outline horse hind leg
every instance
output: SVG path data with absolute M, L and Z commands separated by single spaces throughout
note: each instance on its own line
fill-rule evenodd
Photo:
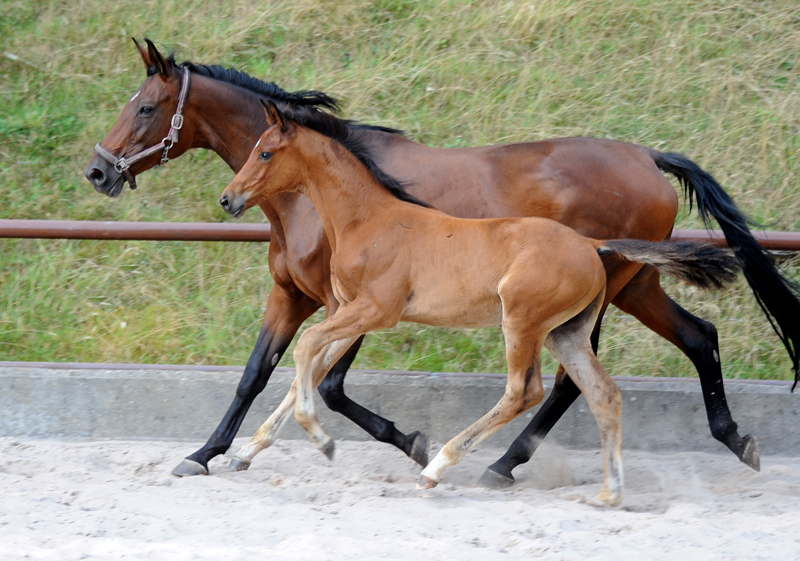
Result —
M 589 338 L 602 304 L 602 293 L 593 303 L 577 316 L 550 332 L 545 343 L 550 352 L 564 367 L 569 375 L 584 395 L 600 429 L 602 447 L 604 479 L 601 491 L 591 504 L 614 506 L 621 504 L 623 481 L 622 454 L 621 394 L 619 389 L 599 362 L 591 348 Z
M 681 350 L 692 362 L 698 372 L 711 435 L 726 446 L 745 464 L 756 471 L 760 471 L 760 453 L 758 439 L 751 435 L 740 436 L 737 424 L 733 419 L 726 398 L 721 367 L 717 331 L 712 323 L 694 316 L 669 298 L 661 286 L 658 272 L 651 267 L 644 267 L 635 278 L 618 293 L 612 302 L 621 310 L 634 316 L 646 326 Z

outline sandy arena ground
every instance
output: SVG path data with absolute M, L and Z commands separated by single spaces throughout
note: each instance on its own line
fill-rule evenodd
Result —
M 599 452 L 576 452 L 544 445 L 532 462 L 517 469 L 518 485 L 498 492 L 472 486 L 487 465 L 497 457 L 498 450 L 484 448 L 469 455 L 460 465 L 450 469 L 437 489 L 417 492 L 414 487 L 419 470 L 399 452 L 377 443 L 338 442 L 334 462 L 329 462 L 306 441 L 281 441 L 258 457 L 248 472 L 224 473 L 225 457 L 212 462 L 212 476 L 177 479 L 169 471 L 197 445 L 165 442 L 57 442 L 0 438 L 0 559 L 136 559 L 159 560 L 208 559 L 228 561 L 262 559 L 304 561 L 331 559 L 456 560 L 525 559 L 691 560 L 744 559 L 800 560 L 800 458 L 762 457 L 762 473 L 754 473 L 730 456 L 699 453 L 663 454 L 625 451 L 626 494 L 622 508 L 598 509 L 575 500 L 575 495 L 595 495 L 600 488 L 601 470 Z

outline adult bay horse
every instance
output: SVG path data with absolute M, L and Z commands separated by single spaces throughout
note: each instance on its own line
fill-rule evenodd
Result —
M 257 452 L 273 443 L 290 410 L 320 450 L 332 458 L 334 441 L 317 422 L 312 392 L 354 342 L 369 332 L 410 321 L 429 325 L 472 328 L 502 325 L 509 375 L 504 395 L 491 411 L 446 444 L 423 471 L 417 488 L 433 488 L 446 468 L 459 462 L 470 449 L 542 400 L 541 351 L 545 345 L 584 395 L 601 431 L 604 479 L 597 503 L 615 505 L 622 501 L 622 466 L 621 393 L 593 353 L 590 337 L 604 302 L 607 277 L 599 253 L 644 262 L 704 287 L 718 286 L 735 278 L 739 263 L 731 253 L 706 244 L 676 244 L 627 240 L 599 241 L 583 237 L 568 227 L 544 218 L 460 219 L 435 210 L 407 194 L 397 182 L 372 166 L 360 140 L 338 119 L 310 120 L 307 128 L 269 102 L 264 106 L 270 128 L 263 134 L 246 163 L 220 197 L 224 210 L 237 218 L 254 205 L 281 192 L 299 192 L 311 199 L 320 216 L 331 247 L 331 286 L 340 305 L 331 316 L 302 333 L 294 352 L 298 372 L 287 397 L 247 445 L 238 451 L 232 464 L 249 463 Z
M 685 157 L 630 144 L 587 138 L 559 139 L 503 146 L 462 149 L 431 148 L 408 140 L 395 130 L 346 122 L 380 167 L 406 184 L 409 192 L 448 214 L 468 218 L 540 216 L 556 220 L 587 236 L 602 239 L 630 237 L 657 241 L 669 238 L 677 212 L 678 198 L 662 171 L 676 175 L 704 218 L 715 217 L 745 265 L 743 271 L 786 346 L 797 373 L 797 343 L 800 339 L 800 303 L 750 233 L 741 213 L 713 178 Z M 146 49 L 138 47 L 148 75 L 100 146 L 114 163 L 96 155 L 86 167 L 86 176 L 98 192 L 117 197 L 129 178 L 196 147 L 214 150 L 235 172 L 241 168 L 266 125 L 259 100 L 260 96 L 314 116 L 336 108 L 336 101 L 321 92 L 288 92 L 235 70 L 189 63 L 176 65 L 172 57 L 164 58 L 149 40 Z M 232 404 L 207 443 L 174 470 L 177 475 L 205 474 L 208 460 L 229 447 L 253 399 L 263 390 L 274 368 L 302 322 L 322 306 L 337 306 L 329 281 L 329 244 L 313 205 L 301 194 L 285 193 L 258 204 L 273 226 L 268 265 L 276 283 L 269 297 L 262 327 Z M 655 268 L 606 258 L 607 282 L 606 295 L 592 340 L 596 349 L 602 313 L 611 302 L 681 349 L 694 364 L 700 378 L 711 433 L 750 467 L 759 468 L 758 440 L 740 435 L 726 402 L 715 326 L 685 311 L 664 293 Z M 359 340 L 331 370 L 319 389 L 327 406 L 351 419 L 380 441 L 392 443 L 424 465 L 426 457 L 419 434 L 403 434 L 391 423 L 356 404 L 344 394 L 342 380 L 359 347 Z M 529 459 L 540 441 L 581 393 L 560 368 L 552 393 L 508 452 L 487 471 L 485 482 L 511 483 L 513 468 Z M 116 158 L 135 156 L 160 143 L 162 147 L 124 167 Z M 180 120 L 174 118 L 186 79 L 190 78 Z M 182 121 L 178 138 L 171 130 L 172 121 Z

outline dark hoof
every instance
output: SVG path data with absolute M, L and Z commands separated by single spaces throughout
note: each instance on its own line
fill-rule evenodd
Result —
M 428 477 L 421 475 L 417 483 L 416 488 L 418 490 L 431 489 L 437 486 L 438 482 Z
M 179 477 L 186 477 L 200 475 L 208 475 L 208 469 L 199 463 L 187 458 L 182 461 L 177 467 L 172 470 L 172 474 Z
M 760 471 L 760 444 L 757 438 L 751 435 L 747 435 L 743 439 L 744 446 L 742 455 L 740 459 L 742 462 L 756 471 Z
M 417 463 L 424 468 L 428 465 L 429 461 L 428 456 L 429 443 L 426 435 L 418 431 L 416 431 L 408 435 L 413 438 L 411 450 L 408 456 Z
M 332 439 L 320 448 L 320 450 L 329 460 L 333 459 L 335 449 L 335 445 L 333 439 Z
M 228 471 L 244 471 L 250 467 L 250 463 L 251 462 L 234 457 L 229 464 Z
M 510 487 L 515 481 L 514 477 L 509 474 L 509 476 L 502 475 L 488 468 L 487 469 L 478 481 L 478 485 L 486 488 L 495 489 L 500 489 Z

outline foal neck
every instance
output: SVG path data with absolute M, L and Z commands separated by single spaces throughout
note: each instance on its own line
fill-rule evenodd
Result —
M 335 253 L 337 240 L 343 231 L 356 228 L 382 213 L 394 211 L 409 204 L 399 200 L 385 189 L 356 157 L 339 142 L 307 128 L 297 126 L 293 146 L 299 165 L 298 191 L 310 198 L 322 220 L 325 231 L 332 248 Z

